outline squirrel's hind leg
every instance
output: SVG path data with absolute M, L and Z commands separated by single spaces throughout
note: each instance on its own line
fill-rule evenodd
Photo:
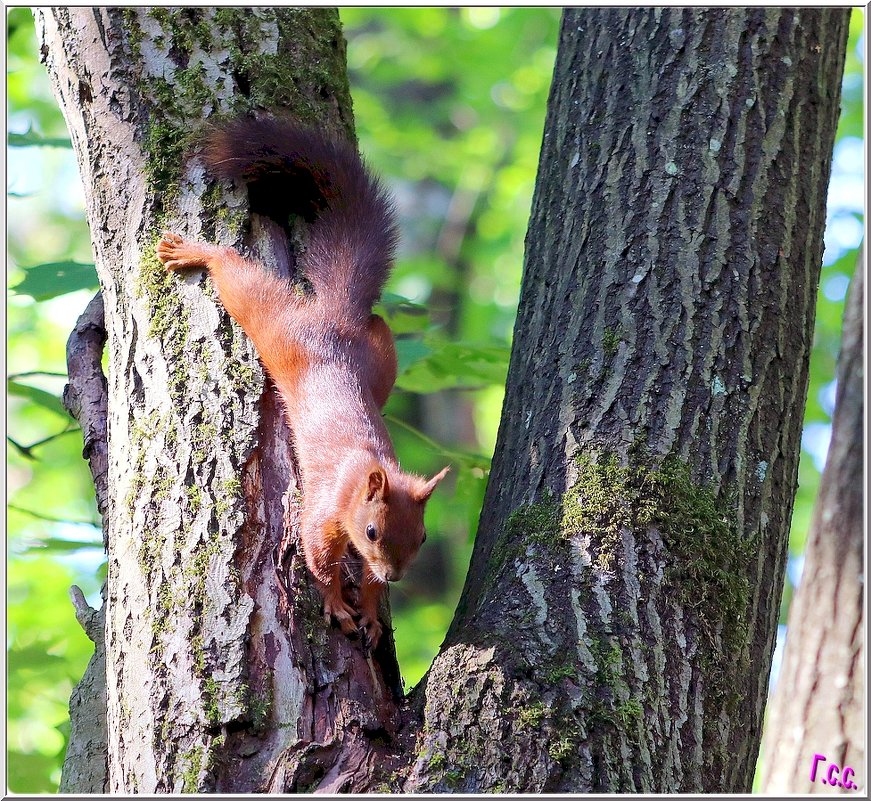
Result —
M 395 383 L 397 375 L 397 356 L 393 336 L 386 322 L 380 316 L 373 314 L 368 322 L 366 333 L 368 339 L 367 360 L 367 368 L 366 373 L 369 377 L 369 384 L 373 397 L 379 408 L 383 408 Z

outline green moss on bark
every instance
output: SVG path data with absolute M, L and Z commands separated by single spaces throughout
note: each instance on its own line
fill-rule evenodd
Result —
M 748 612 L 752 598 L 748 574 L 756 543 L 738 529 L 734 499 L 727 490 L 718 492 L 693 478 L 688 465 L 672 455 L 657 463 L 640 447 L 634 447 L 623 462 L 613 453 L 584 454 L 577 458 L 577 480 L 562 497 L 547 495 L 539 502 L 520 507 L 509 516 L 491 554 L 489 585 L 491 592 L 499 581 L 509 581 L 515 564 L 537 559 L 552 566 L 574 558 L 570 549 L 580 549 L 590 556 L 590 569 L 583 572 L 581 582 L 606 581 L 619 574 L 625 555 L 624 532 L 631 532 L 638 543 L 652 530 L 663 542 L 664 573 L 661 596 L 671 607 L 680 609 L 700 637 L 695 660 L 704 682 L 705 707 L 709 710 L 710 728 L 705 740 L 716 737 L 716 716 L 737 706 L 736 678 L 747 658 Z M 598 631 L 588 626 L 587 644 L 595 666 L 589 682 L 584 718 L 589 726 L 615 726 L 626 732 L 634 731 L 644 716 L 644 698 L 633 695 L 625 678 L 624 640 L 613 631 Z M 575 677 L 583 684 L 584 672 L 578 666 L 552 661 L 535 669 L 545 687 Z M 580 723 L 566 720 L 560 725 L 564 732 L 550 746 L 551 756 L 560 762 L 578 737 Z M 643 591 L 647 578 L 642 571 L 637 577 Z M 530 722 L 531 711 L 525 711 L 521 723 Z M 632 626 L 620 625 L 624 635 Z
M 621 339 L 619 332 L 613 329 L 606 328 L 604 332 L 602 341 L 604 357 L 610 360 L 617 352 Z
M 596 547 L 594 562 L 604 571 L 612 571 L 621 557 L 621 529 L 642 532 L 651 527 L 659 532 L 668 553 L 665 581 L 674 589 L 679 604 L 696 612 L 711 643 L 719 631 L 729 649 L 743 647 L 747 632 L 746 614 L 750 604 L 749 561 L 754 551 L 754 542 L 738 530 L 736 514 L 727 493 L 717 493 L 693 480 L 688 465 L 675 457 L 667 457 L 659 466 L 651 467 L 641 458 L 622 466 L 614 454 L 602 454 L 596 461 L 586 455 L 578 459 L 579 475 L 576 484 L 563 501 L 563 534 L 568 537 L 589 534 Z
M 134 291 L 137 298 L 145 302 L 149 320 L 147 332 L 149 336 L 160 341 L 172 363 L 179 365 L 187 363 L 186 356 L 190 326 L 189 319 L 189 312 L 178 296 L 177 281 L 158 259 L 155 249 L 160 237 L 156 237 L 142 252 L 135 282 Z M 176 393 L 183 391 L 184 386 L 176 386 Z
M 546 716 L 548 711 L 546 705 L 541 702 L 536 702 L 520 709 L 517 718 L 518 726 L 522 729 L 537 728 Z
M 746 638 L 750 589 L 747 573 L 755 543 L 738 530 L 735 513 L 730 500 L 693 480 L 688 465 L 670 456 L 654 467 L 635 453 L 628 464 L 621 464 L 617 455 L 606 453 L 594 458 L 584 454 L 578 458 L 578 479 L 560 500 L 548 495 L 539 503 L 522 506 L 509 516 L 492 553 L 491 578 L 531 545 L 560 550 L 582 537 L 589 537 L 593 567 L 605 573 L 613 573 L 622 557 L 622 530 L 640 533 L 652 528 L 659 532 L 667 551 L 666 580 L 683 606 L 697 611 L 708 639 L 712 640 L 718 632 L 734 647 L 741 646 Z
M 181 768 L 180 777 L 182 781 L 182 793 L 189 794 L 198 792 L 199 786 L 199 778 L 203 768 L 204 756 L 206 753 L 204 746 L 196 746 L 181 756 Z
M 345 44 L 336 10 L 313 8 L 261 8 L 256 15 L 242 7 L 211 10 L 155 8 L 146 13 L 162 30 L 153 36 L 152 49 L 166 64 L 159 70 L 145 68 L 138 76 L 138 93 L 147 105 L 147 123 L 143 141 L 147 187 L 154 194 L 158 219 L 173 205 L 180 188 L 184 165 L 191 152 L 203 119 L 218 113 L 237 115 L 259 111 L 288 112 L 303 123 L 322 124 L 332 101 L 348 135 L 352 135 L 351 103 L 345 68 Z M 141 64 L 143 39 L 147 36 L 134 9 L 122 12 L 122 22 L 131 56 Z M 217 55 L 225 59 L 217 65 L 225 77 L 211 82 L 205 64 Z M 226 224 L 237 231 L 244 220 L 229 213 Z

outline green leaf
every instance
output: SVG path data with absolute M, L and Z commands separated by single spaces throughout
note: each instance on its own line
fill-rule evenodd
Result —
M 56 758 L 39 753 L 26 752 L 10 747 L 8 761 L 9 769 L 8 780 L 9 789 L 14 793 L 37 793 L 52 794 L 57 792 L 57 786 L 50 778 L 52 770 L 63 762 L 62 755 Z
M 15 645 L 9 651 L 9 659 L 18 669 L 36 671 L 49 670 L 64 662 L 64 658 L 47 652 L 50 645 L 42 641 L 38 641 L 23 646 Z
M 8 379 L 7 382 L 7 391 L 9 395 L 25 398 L 65 418 L 70 418 L 59 397 L 40 389 Z
M 397 381 L 397 386 L 408 391 L 420 393 L 431 393 L 450 388 L 477 388 L 483 385 L 504 385 L 510 356 L 510 347 L 506 345 L 465 342 L 427 342 L 431 347 L 431 353 L 408 365 Z
M 380 304 L 390 313 L 400 313 L 418 315 L 428 315 L 427 307 L 397 294 L 388 292 L 383 292 Z
M 70 540 L 54 537 L 30 540 L 22 550 L 23 553 L 33 552 L 48 553 L 52 552 L 57 553 L 68 553 L 88 549 L 103 550 L 103 545 L 102 541 L 80 541 Z
M 47 138 L 30 130 L 23 134 L 13 133 L 8 133 L 8 145 L 12 147 L 27 147 L 36 146 L 66 148 L 71 148 L 72 144 L 69 138 L 57 137 Z
M 428 356 L 431 352 L 431 348 L 419 339 L 398 339 L 395 343 L 397 353 L 398 365 L 398 371 L 401 374 L 408 370 L 413 364 Z
M 41 264 L 25 268 L 25 278 L 18 284 L 12 288 L 17 294 L 31 296 L 34 300 L 41 301 L 82 289 L 98 289 L 99 283 L 94 264 L 65 261 Z

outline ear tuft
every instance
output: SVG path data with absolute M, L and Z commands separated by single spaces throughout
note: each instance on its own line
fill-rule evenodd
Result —
M 415 498 L 421 503 L 427 502 L 442 479 L 446 476 L 450 469 L 449 465 L 443 469 L 437 474 L 423 485 L 418 491 Z
M 389 485 L 385 471 L 380 467 L 371 471 L 368 476 L 366 493 L 365 498 L 366 502 L 371 502 L 375 500 L 386 500 L 389 490 Z

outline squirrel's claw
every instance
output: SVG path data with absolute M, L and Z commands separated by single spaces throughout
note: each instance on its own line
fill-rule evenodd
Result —
M 324 610 L 325 616 L 328 620 L 332 617 L 337 620 L 342 630 L 347 635 L 355 634 L 357 627 L 353 619 L 354 611 L 341 597 L 338 598 L 326 598 L 324 604 Z
M 359 629 L 363 632 L 364 636 L 365 647 L 373 651 L 377 646 L 383 632 L 383 628 L 380 622 L 376 619 L 371 619 L 364 614 L 359 623 Z
M 159 259 L 167 270 L 172 271 L 183 269 L 205 267 L 207 263 L 207 254 L 202 246 L 195 243 L 185 242 L 180 235 L 170 232 L 164 232 L 155 249 Z

